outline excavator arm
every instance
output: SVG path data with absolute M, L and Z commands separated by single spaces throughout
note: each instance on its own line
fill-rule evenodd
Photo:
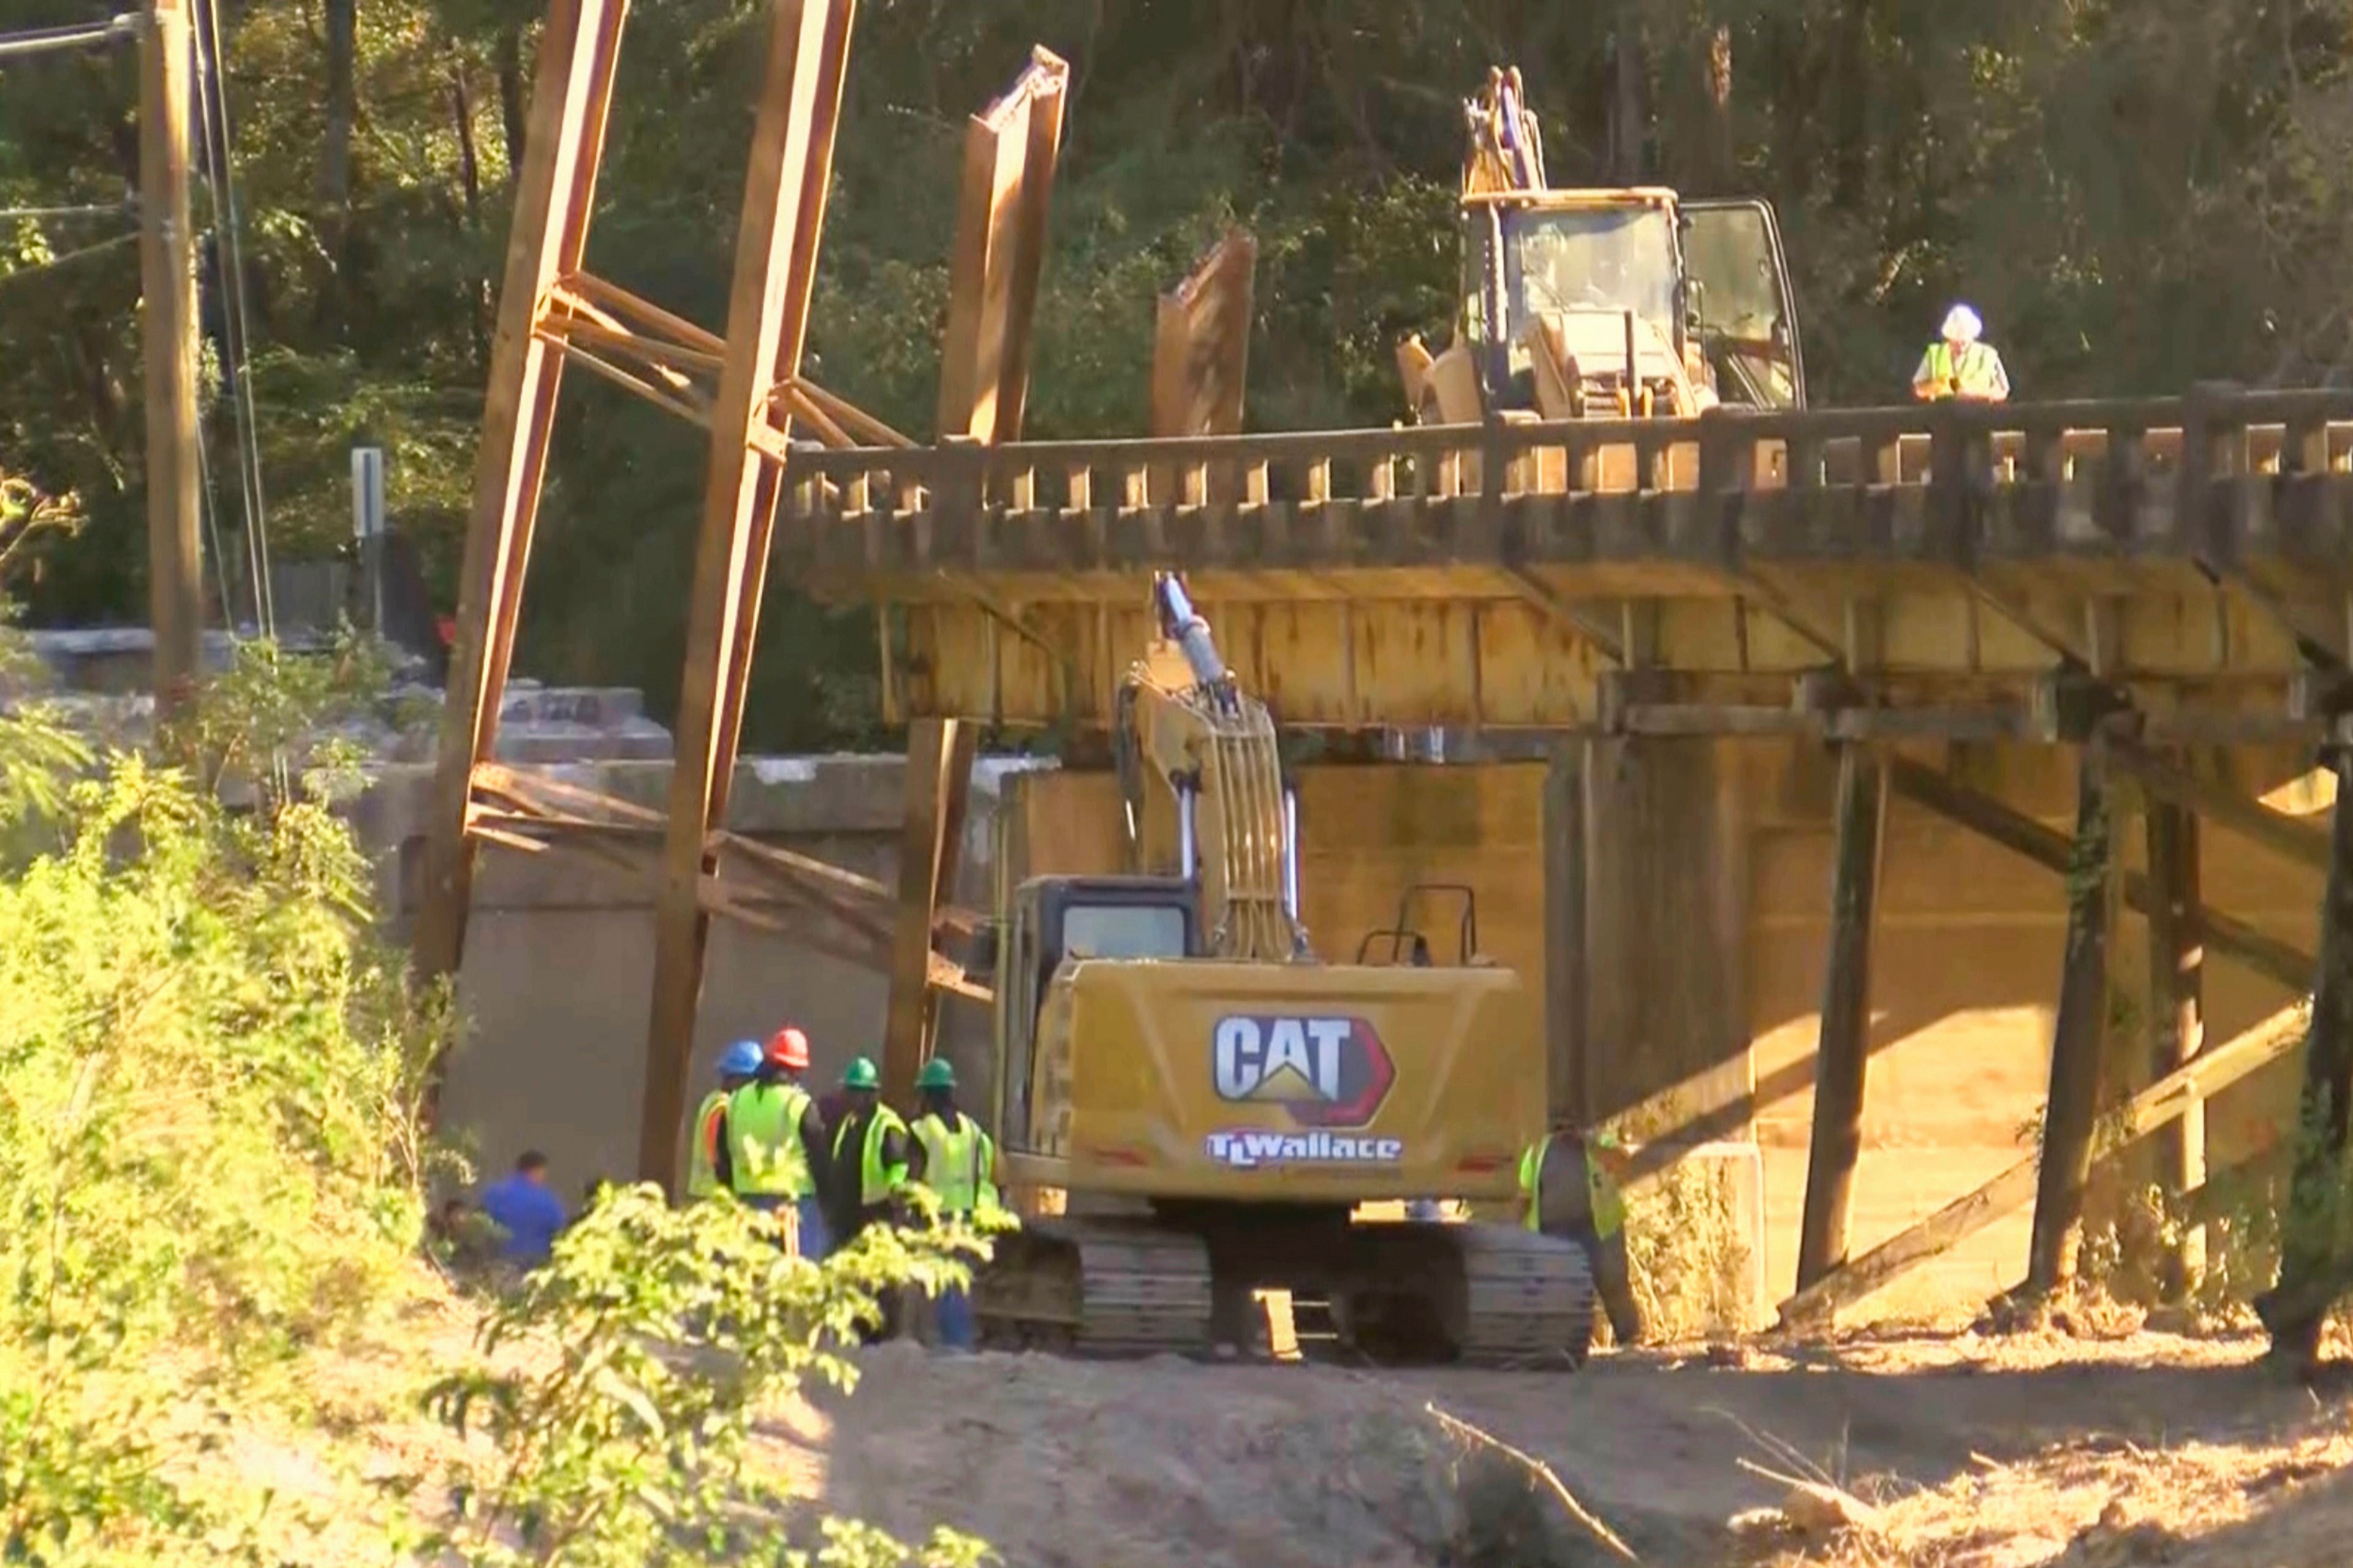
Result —
M 1141 846 L 1146 772 L 1160 780 L 1176 811 L 1179 871 L 1201 883 L 1203 924 L 1211 955 L 1272 963 L 1312 956 L 1299 915 L 1295 798 L 1284 788 L 1275 725 L 1265 705 L 1242 689 L 1219 656 L 1208 623 L 1196 613 L 1177 574 L 1155 575 L 1152 595 L 1161 635 L 1126 675 L 1119 695 L 1114 736 L 1131 848 Z

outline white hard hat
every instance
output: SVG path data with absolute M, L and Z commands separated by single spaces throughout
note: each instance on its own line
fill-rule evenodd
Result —
M 1965 304 L 1956 304 L 1949 311 L 1943 324 L 1942 336 L 1947 341 L 1964 343 L 1975 342 L 1982 332 L 1982 323 L 1976 312 Z

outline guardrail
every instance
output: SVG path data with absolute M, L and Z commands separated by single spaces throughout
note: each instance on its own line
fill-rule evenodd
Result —
M 1456 518 L 1525 513 L 1525 502 L 1597 498 L 1669 501 L 1676 532 L 1725 529 L 1757 548 L 1807 533 L 1831 494 L 1861 499 L 1931 536 L 1962 527 L 1991 501 L 2006 532 L 2054 533 L 2063 502 L 2071 525 L 2120 545 L 2198 547 L 2234 521 L 2245 482 L 2267 479 L 2285 496 L 2297 479 L 2353 473 L 2353 390 L 2243 391 L 2203 387 L 2185 397 L 1769 413 L 1716 410 L 1694 419 L 1544 421 L 1504 416 L 1480 425 L 1160 439 L 1082 440 L 797 452 L 790 462 L 787 529 L 816 559 L 839 567 L 982 563 L 965 546 L 989 551 L 972 532 L 1018 531 L 1014 555 L 1040 554 L 1039 525 L 1151 515 L 1207 517 L 1215 527 L 1277 508 L 1287 521 L 1324 509 L 1354 514 L 1438 508 Z M 824 540 L 828 522 L 868 523 L 862 549 Z M 2275 501 L 2267 515 L 2293 520 L 2293 500 Z M 928 521 L 916 539 L 893 525 Z M 2194 489 L 2206 504 L 2179 504 Z

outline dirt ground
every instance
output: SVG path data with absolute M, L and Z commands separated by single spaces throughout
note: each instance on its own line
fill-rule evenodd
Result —
M 1886 1335 L 1820 1347 L 1603 1354 L 1580 1374 L 1431 1372 L 1374 1373 L 1327 1366 L 1077 1363 L 1029 1356 L 933 1357 L 913 1345 L 868 1352 L 855 1394 L 795 1405 L 769 1430 L 813 1502 L 917 1537 L 938 1521 L 983 1536 L 1012 1568 L 1307 1568 L 1307 1564 L 1531 1565 L 1617 1561 L 1514 1464 L 1487 1454 L 1472 1461 L 1425 1409 L 1430 1404 L 1541 1460 L 1646 1563 L 1679 1568 L 1743 1563 L 2099 1568 L 2148 1563 L 2199 1568 L 2337 1568 L 2353 1556 L 2353 1397 L 2306 1389 L 2259 1363 L 2260 1342 L 2140 1334 L 2094 1343 L 2058 1336 Z M 1877 1508 L 1862 1528 L 1805 1536 L 1735 1516 L 1780 1504 L 1790 1489 L 1759 1471 L 1836 1485 Z

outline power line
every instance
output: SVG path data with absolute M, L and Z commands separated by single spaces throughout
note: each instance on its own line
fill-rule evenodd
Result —
M 136 14 L 126 13 L 103 22 L 27 29 L 0 35 L 0 60 L 121 42 L 135 37 L 142 21 Z
M 79 217 L 117 216 L 135 219 L 137 213 L 136 202 L 125 201 L 107 205 L 91 205 L 48 206 L 0 207 L 0 220 L 44 220 Z
M 256 405 L 251 386 L 248 344 L 249 306 L 242 260 L 241 216 L 237 200 L 232 155 L 234 138 L 227 100 L 223 47 L 216 0 L 198 0 L 193 16 L 196 91 L 215 223 L 215 270 L 220 288 L 227 375 L 238 448 L 239 488 L 244 510 L 257 628 L 265 637 L 277 635 Z

